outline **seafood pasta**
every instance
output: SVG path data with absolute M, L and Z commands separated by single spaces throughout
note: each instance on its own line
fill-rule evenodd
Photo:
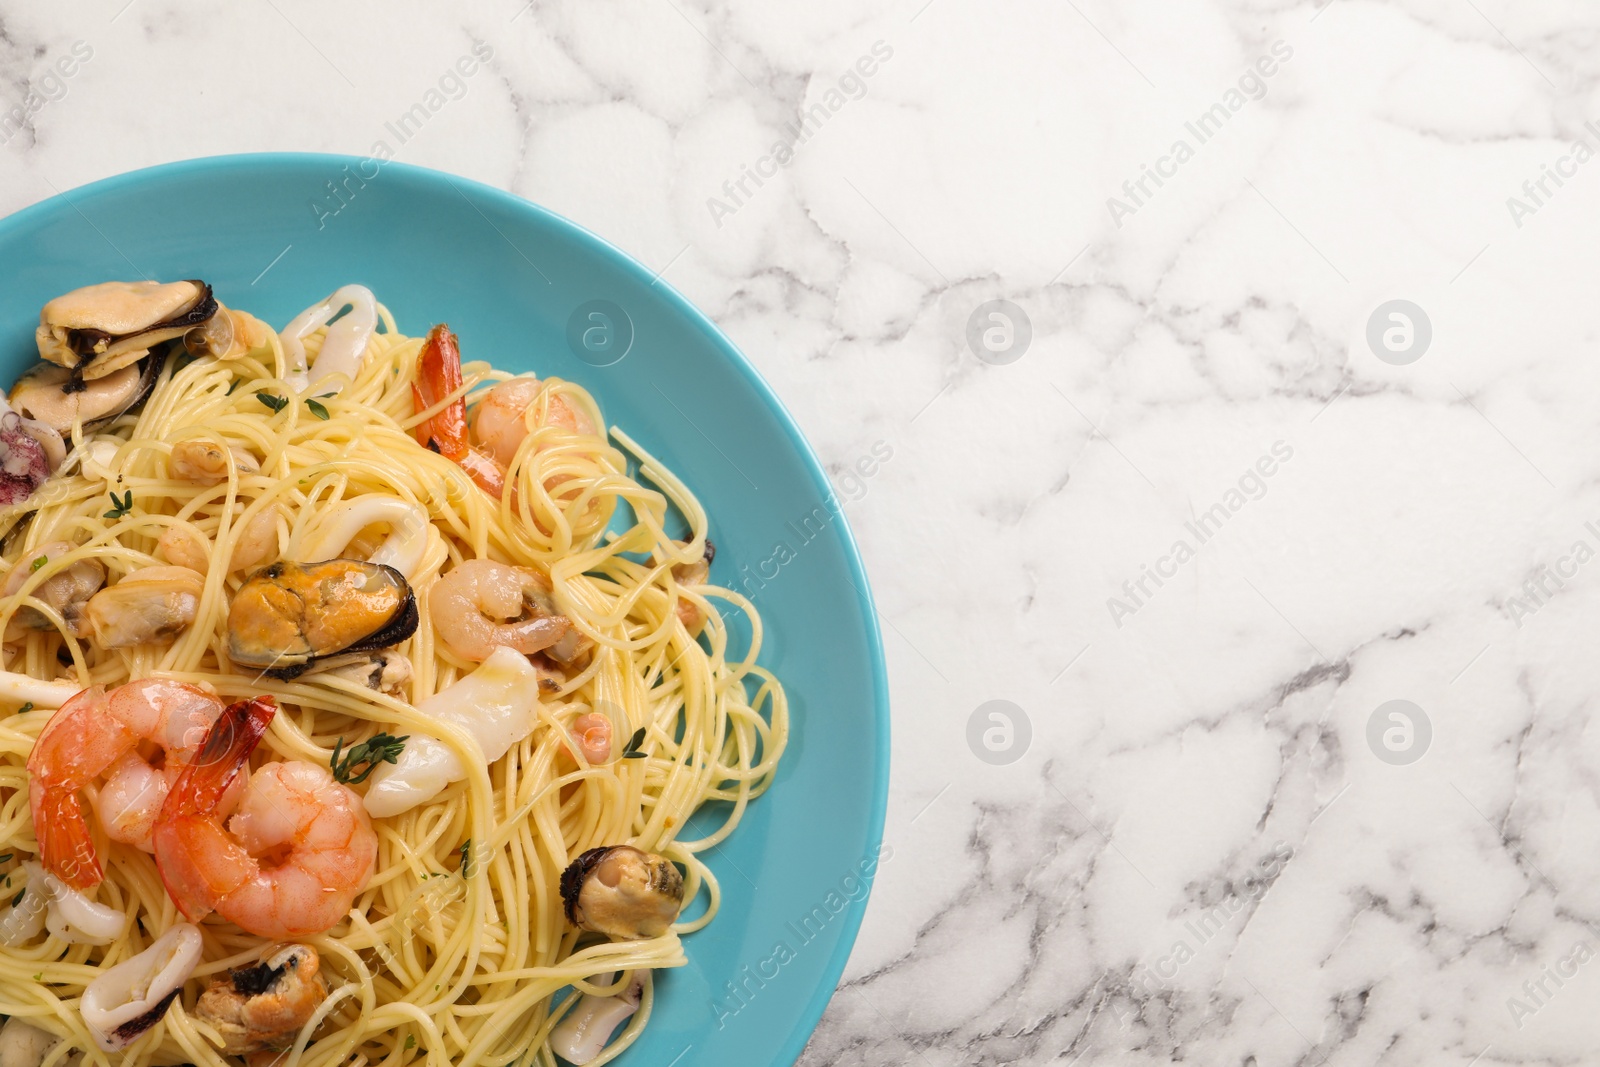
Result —
M 739 593 L 710 585 L 709 519 L 683 482 L 616 428 L 607 433 L 594 399 L 574 382 L 513 376 L 462 356 L 446 325 L 409 338 L 363 286 L 345 286 L 277 331 L 218 300 L 203 281 L 94 284 L 46 303 L 36 337 L 41 359 L 0 402 L 0 1007 L 0 1063 L 17 1064 L 545 1065 L 606 1063 L 635 1040 L 651 1014 L 653 973 L 685 963 L 683 936 L 713 921 L 721 893 L 699 854 L 723 841 L 770 782 L 788 733 L 784 689 L 759 664 L 761 618 Z M 712 829 L 685 836 L 687 819 L 709 800 Z M 734 635 L 718 609 L 725 604 L 747 619 Z

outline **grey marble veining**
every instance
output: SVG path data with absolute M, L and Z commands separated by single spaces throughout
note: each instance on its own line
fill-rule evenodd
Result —
M 37 4 L 0 0 L 0 212 L 118 171 L 188 156 L 280 148 L 391 155 L 505 187 L 568 215 L 638 256 L 715 317 L 783 395 L 837 478 L 878 456 L 842 496 L 871 570 L 888 644 L 896 720 L 887 860 L 844 982 L 802 1064 L 1546 1065 L 1597 1061 L 1600 928 L 1600 659 L 1589 647 L 1600 604 L 1600 311 L 1592 293 L 1600 211 L 1600 22 L 1584 5 L 1445 0 L 1137 4 L 932 2 L 692 5 L 676 0 L 338 6 L 271 0 L 206 10 L 161 0 Z

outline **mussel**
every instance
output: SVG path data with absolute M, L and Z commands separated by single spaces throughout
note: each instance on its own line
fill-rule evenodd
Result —
M 257 963 L 211 978 L 194 1009 L 196 1017 L 210 1024 L 224 1040 L 224 1052 L 242 1056 L 257 1050 L 287 1048 L 327 996 L 327 985 L 320 973 L 320 958 L 314 946 L 289 944 L 268 946 Z
M 567 920 L 581 929 L 602 933 L 619 940 L 650 938 L 662 936 L 676 919 L 683 904 L 684 887 L 681 872 L 666 858 L 624 845 L 593 848 L 578 856 L 561 874 L 560 889 Z
M 236 359 L 250 352 L 265 350 L 270 346 L 273 332 L 265 323 L 246 313 L 222 306 L 219 301 L 217 313 L 201 325 L 191 328 L 183 337 L 184 347 L 192 354 L 198 356 L 210 355 L 220 360 Z
M 166 353 L 165 349 L 89 381 L 79 377 L 77 371 L 51 362 L 39 362 L 21 375 L 12 387 L 9 399 L 11 407 L 22 416 L 47 425 L 62 435 L 68 435 L 75 421 L 81 421 L 86 432 L 94 430 L 144 401 L 153 389 L 165 361 Z
M 98 644 L 107 649 L 130 647 L 178 634 L 194 621 L 204 584 L 204 576 L 195 570 L 180 566 L 150 566 L 132 571 L 115 584 L 95 592 L 88 602 L 86 613 Z
M 191 438 L 174 445 L 169 460 L 169 471 L 172 477 L 192 484 L 209 487 L 227 482 L 232 468 L 241 476 L 258 473 L 261 467 L 254 455 L 242 447 L 231 445 L 227 446 L 202 438 Z
M 78 289 L 48 301 L 42 309 L 36 340 L 41 358 L 70 370 L 83 382 L 97 379 L 143 359 L 158 344 L 178 338 L 209 321 L 219 309 L 209 285 L 201 280 L 172 282 L 107 282 Z
M 367 651 L 391 646 L 409 638 L 418 626 L 418 612 L 414 592 L 400 572 L 389 566 L 352 559 L 338 558 L 318 563 L 276 562 L 252 574 L 235 595 L 228 614 L 229 654 L 234 663 L 260 669 L 274 677 L 289 679 L 303 673 L 313 661 L 342 653 Z
M 105 581 L 105 568 L 95 558 L 84 558 L 51 572 L 34 588 L 32 596 L 50 607 L 64 622 L 69 633 L 78 638 L 86 637 L 94 632 L 86 609 Z M 58 541 L 42 545 L 30 552 L 13 568 L 0 588 L 0 596 L 9 597 L 17 594 L 32 575 L 56 559 L 76 550 L 78 546 L 70 542 Z M 36 608 L 23 605 L 12 617 L 4 635 L 5 640 L 16 641 L 25 637 L 28 631 L 54 631 L 54 623 Z

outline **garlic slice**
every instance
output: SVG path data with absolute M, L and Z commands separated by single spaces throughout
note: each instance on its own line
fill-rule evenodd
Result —
M 126 1047 L 161 1020 L 201 958 L 202 938 L 197 926 L 180 922 L 140 953 L 100 974 L 85 989 L 79 1004 L 82 1018 L 101 1049 L 110 1053 Z
M 585 994 L 556 1026 L 549 1038 L 550 1047 L 559 1057 L 579 1067 L 590 1062 L 604 1050 L 616 1029 L 638 1010 L 647 970 L 638 970 L 627 987 L 616 995 L 601 997 Z

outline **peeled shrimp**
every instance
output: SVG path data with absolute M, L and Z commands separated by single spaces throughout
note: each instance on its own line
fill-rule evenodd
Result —
M 200 755 L 172 787 L 153 835 L 157 865 L 168 893 L 185 916 L 196 923 L 213 911 L 252 934 L 272 939 L 291 939 L 323 933 L 342 920 L 374 874 L 378 839 L 358 794 L 334 780 L 326 767 L 296 760 L 266 764 L 251 775 L 235 814 L 227 820 L 227 791 L 244 769 L 277 709 L 272 697 L 260 697 L 230 705 L 208 734 Z
M 230 572 L 248 571 L 271 562 L 277 557 L 279 549 L 279 537 L 278 524 L 279 510 L 275 504 L 264 508 L 244 523 L 234 544 L 229 567 Z
M 509 647 L 526 654 L 553 647 L 569 634 L 570 620 L 547 610 L 549 585 L 538 571 L 477 558 L 459 563 L 436 582 L 429 595 L 429 610 L 436 632 L 455 654 L 473 661 L 483 661 L 498 647 Z
M 571 735 L 585 761 L 592 767 L 610 763 L 612 751 L 612 723 L 610 717 L 601 712 L 590 712 L 580 716 L 572 722 Z
M 537 378 L 520 377 L 504 381 L 493 387 L 474 410 L 471 423 L 472 434 L 484 451 L 502 467 L 510 467 L 520 446 L 529 433 L 528 412 L 546 387 Z M 537 425 L 558 426 L 582 434 L 595 434 L 595 428 L 587 414 L 571 405 L 561 395 L 552 393 Z
M 702 558 L 692 563 L 675 565 L 672 569 L 673 580 L 681 587 L 704 586 L 709 580 L 710 568 L 715 555 L 715 544 L 707 537 Z M 676 602 L 676 616 L 691 636 L 697 635 L 706 621 L 706 616 L 700 604 L 681 594 Z
M 157 539 L 157 548 L 162 558 L 174 565 L 188 568 L 202 574 L 207 572 L 209 565 L 208 543 L 198 529 L 187 523 L 178 522 L 166 527 Z
M 229 572 L 250 571 L 277 558 L 279 543 L 278 518 L 280 509 L 275 505 L 271 505 L 257 512 L 242 525 L 234 542 L 229 565 Z M 190 523 L 178 522 L 166 527 L 157 540 L 157 548 L 163 558 L 174 565 L 188 568 L 203 575 L 209 571 L 210 542 L 206 535 Z
M 107 691 L 97 686 L 82 691 L 62 705 L 43 729 L 28 760 L 32 814 L 43 866 L 70 885 L 83 890 L 99 883 L 103 876 L 83 810 L 79 791 L 104 775 L 95 806 L 100 823 L 111 839 L 150 850 L 152 831 L 170 786 L 197 755 L 200 745 L 224 708 L 221 700 L 193 686 L 162 679 L 142 679 Z M 139 750 L 142 742 L 152 742 L 163 755 L 158 763 L 147 762 Z

